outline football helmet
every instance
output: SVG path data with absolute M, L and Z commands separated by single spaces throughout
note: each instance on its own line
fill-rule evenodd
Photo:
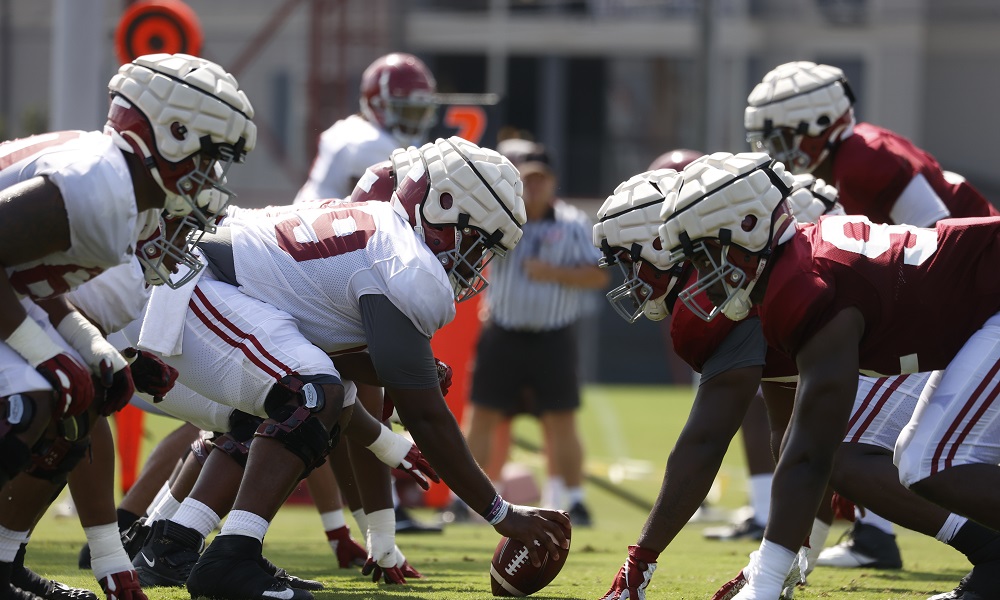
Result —
M 423 143 L 429 130 L 436 122 L 437 104 L 435 100 L 436 82 L 429 69 L 415 56 L 405 53 L 392 53 L 379 58 L 365 69 L 360 86 L 360 108 L 363 116 L 391 133 L 403 147 L 418 146 Z
M 649 172 L 662 169 L 672 169 L 676 171 L 681 171 L 690 163 L 704 155 L 704 153 L 688 149 L 676 149 L 664 153 L 659 156 L 652 162 L 648 168 Z
M 812 172 L 829 154 L 832 149 L 855 124 L 853 106 L 855 98 L 841 69 L 805 61 L 798 61 L 780 65 L 765 75 L 761 83 L 757 84 L 748 96 L 748 104 L 744 116 L 744 124 L 751 151 L 768 153 L 776 160 L 785 164 L 790 171 L 797 174 Z
M 396 213 L 412 225 L 415 232 L 438 258 L 448 275 L 458 303 L 484 290 L 488 283 L 482 272 L 494 256 L 504 257 L 519 241 L 526 215 L 522 194 L 522 183 L 517 170 L 509 160 L 493 150 L 480 147 L 457 136 L 446 139 L 439 138 L 420 147 L 401 148 L 394 151 L 389 161 L 370 167 L 352 192 L 351 202 L 385 200 L 387 192 L 391 188 L 390 201 Z
M 667 316 L 676 297 L 667 298 L 675 289 L 683 264 L 671 264 L 669 249 L 660 244 L 659 231 L 661 208 L 667 196 L 679 189 L 683 182 L 682 175 L 671 169 L 662 169 L 639 174 L 620 184 L 606 200 L 597 213 L 598 222 L 593 226 L 593 242 L 603 253 L 598 265 L 605 268 L 617 264 L 623 275 L 623 283 L 606 294 L 608 301 L 619 315 L 629 323 L 633 323 L 645 314 L 650 320 L 661 320 Z
M 690 260 L 698 271 L 698 280 L 677 296 L 696 314 L 708 322 L 721 312 L 734 321 L 747 317 L 752 306 L 750 295 L 774 248 L 792 234 L 795 220 L 786 201 L 794 183 L 792 175 L 765 153 L 732 154 L 719 152 L 693 161 L 682 173 L 684 182 L 669 194 L 662 206 L 659 237 L 663 246 L 670 250 L 670 263 Z M 715 307 L 709 313 L 701 308 L 697 298 L 703 294 L 708 296 Z
M 256 143 L 256 128 L 252 121 L 254 110 L 233 76 L 211 61 L 184 54 L 154 54 L 142 56 L 121 67 L 109 84 L 111 103 L 105 130 L 122 150 L 140 155 L 149 172 L 166 194 L 164 208 L 173 218 L 193 215 L 201 228 L 214 230 L 214 216 L 222 211 L 232 194 L 222 186 L 220 174 L 224 177 L 232 163 L 243 161 Z M 216 187 L 221 194 L 202 196 L 201 191 Z

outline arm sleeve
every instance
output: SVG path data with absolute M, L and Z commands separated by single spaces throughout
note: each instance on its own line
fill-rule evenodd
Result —
M 950 213 L 947 207 L 931 186 L 923 174 L 917 173 L 907 185 L 891 208 L 890 215 L 894 224 L 907 224 L 919 227 L 933 227 L 937 221 L 949 217 Z
M 743 320 L 732 329 L 705 364 L 701 376 L 702 383 L 721 373 L 738 368 L 765 365 L 767 347 L 758 316 Z
M 383 295 L 368 294 L 361 296 L 359 302 L 368 344 L 368 351 L 379 379 L 385 387 L 408 389 L 426 389 L 439 387 L 437 371 L 429 338 L 416 329 L 412 321 Z

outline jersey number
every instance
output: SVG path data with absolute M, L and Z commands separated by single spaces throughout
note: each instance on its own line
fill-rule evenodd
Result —
M 875 224 L 860 216 L 825 217 L 821 222 L 822 238 L 842 250 L 859 254 L 872 259 L 878 258 L 890 249 L 893 235 L 905 237 L 905 244 L 903 252 L 904 264 L 911 265 L 920 265 L 932 256 L 937 248 L 937 232 L 933 229 L 924 229 L 906 225 Z
M 365 248 L 368 241 L 375 232 L 374 220 L 369 213 L 346 206 L 332 210 L 326 208 L 308 227 L 298 218 L 290 218 L 275 225 L 276 238 L 278 246 L 298 262 L 327 258 Z M 312 241 L 313 233 L 316 239 Z

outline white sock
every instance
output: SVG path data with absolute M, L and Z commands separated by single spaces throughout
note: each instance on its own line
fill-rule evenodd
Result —
M 784 586 L 784 582 L 791 568 L 797 553 L 776 543 L 763 539 L 757 557 L 759 570 L 753 574 L 754 578 L 751 582 L 758 598 L 775 597 L 779 596 Z
M 951 513 L 948 517 L 938 533 L 935 535 L 936 539 L 944 543 L 949 543 L 959 530 L 967 523 L 968 519 L 953 513 Z
M 758 524 L 765 525 L 767 521 L 770 508 L 772 473 L 752 475 L 749 482 L 750 490 L 750 504 L 754 512 L 753 518 Z
M 554 509 L 563 509 L 565 505 L 566 488 L 565 483 L 562 477 L 554 476 L 548 479 L 546 490 L 546 497 L 543 503 L 546 507 Z
M 819 519 L 814 519 L 813 525 L 808 539 L 809 547 L 807 551 L 807 567 L 804 575 L 809 575 L 816 565 L 820 554 L 824 548 L 830 533 L 831 525 L 826 523 Z
M 366 515 L 363 509 L 352 510 L 352 515 L 356 521 L 358 525 L 360 534 L 364 537 L 368 536 L 367 535 L 368 529 L 368 520 Z
M 233 510 L 229 515 L 219 535 L 241 535 L 254 538 L 262 542 L 270 523 L 262 517 L 251 512 L 238 510 Z
M 886 519 L 876 514 L 869 510 L 866 510 L 864 516 L 860 516 L 860 510 L 856 508 L 857 522 L 867 525 L 873 526 L 888 534 L 893 535 L 894 533 L 894 528 L 892 523 Z
M 343 509 L 335 509 L 337 510 L 321 513 L 320 516 L 324 530 L 325 531 L 330 531 L 344 527 L 347 525 Z
M 0 562 L 11 563 L 13 562 L 22 543 L 26 543 L 29 536 L 30 531 L 14 531 L 0 526 Z
M 584 490 L 582 486 L 578 486 L 576 487 L 571 487 L 566 489 L 566 492 L 569 508 L 576 504 L 582 504 L 585 498 Z
M 181 505 L 172 495 L 168 489 L 165 495 L 161 497 L 159 502 L 150 511 L 146 523 L 151 524 L 157 520 L 165 519 L 169 519 L 174 516 Z
M 84 528 L 91 554 L 91 567 L 96 579 L 100 580 L 111 574 L 133 570 L 132 564 L 122 545 L 117 521 L 109 524 Z
M 174 515 L 170 520 L 178 524 L 195 530 L 205 538 L 220 523 L 221 519 L 213 510 L 203 503 L 190 497 L 186 498 Z

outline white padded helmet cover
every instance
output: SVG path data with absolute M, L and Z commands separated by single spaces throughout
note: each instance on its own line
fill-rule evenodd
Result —
M 744 116 L 744 126 L 747 131 L 764 131 L 766 121 L 770 120 L 774 128 L 787 127 L 795 129 L 802 123 L 806 123 L 808 128 L 805 133 L 810 136 L 817 136 L 850 109 L 852 103 L 844 85 L 845 78 L 842 70 L 836 67 L 804 61 L 781 64 L 765 75 L 761 83 L 757 84 L 748 96 L 748 104 Z
M 641 247 L 640 258 L 660 270 L 670 269 L 669 246 L 657 244 L 661 222 L 660 213 L 666 194 L 680 186 L 683 180 L 679 173 L 671 169 L 661 169 L 638 174 L 620 184 L 606 200 L 597 213 L 598 222 L 593 226 L 593 242 L 598 248 L 602 248 L 604 239 L 610 247 L 630 251 L 635 243 Z
M 837 202 L 838 190 L 834 187 L 825 183 L 824 179 L 818 179 L 808 173 L 794 176 L 795 180 L 792 193 L 788 197 L 788 204 L 796 221 L 803 223 L 816 223 L 820 216 L 827 214 L 844 214 L 842 206 Z
M 109 91 L 122 95 L 136 106 L 149 120 L 153 128 L 158 151 L 163 158 L 174 163 L 201 151 L 200 137 L 208 134 L 213 142 L 234 145 L 243 137 L 245 152 L 252 151 L 256 141 L 256 127 L 252 121 L 254 111 L 245 93 L 239 89 L 236 79 L 217 64 L 201 58 L 183 54 L 154 54 L 139 57 L 131 63 L 123 65 L 109 83 Z M 195 135 L 176 136 L 171 131 L 171 125 L 176 122 L 183 125 Z
M 469 214 L 469 224 L 489 234 L 500 230 L 499 244 L 510 251 L 522 236 L 521 226 L 527 221 L 523 195 L 523 186 L 518 171 L 508 159 L 494 150 L 480 147 L 460 137 L 453 136 L 447 139 L 440 138 L 422 146 L 419 150 L 430 176 L 431 187 L 422 209 L 422 217 L 429 223 L 439 226 L 457 224 L 461 213 Z M 450 194 L 452 201 L 447 208 L 441 203 L 443 194 Z
M 672 191 L 668 194 L 660 215 L 664 222 L 659 229 L 660 237 L 665 248 L 674 249 L 682 245 L 681 234 L 686 233 L 692 241 L 707 238 L 718 238 L 720 230 L 729 229 L 733 243 L 751 252 L 759 252 L 770 246 L 772 239 L 771 217 L 783 198 L 783 191 L 774 185 L 765 170 L 772 159 L 765 153 L 746 153 L 734 154 L 719 152 L 697 159 L 681 172 L 683 184 L 677 192 Z M 793 177 L 781 163 L 774 163 L 770 168 L 789 189 L 793 184 Z

